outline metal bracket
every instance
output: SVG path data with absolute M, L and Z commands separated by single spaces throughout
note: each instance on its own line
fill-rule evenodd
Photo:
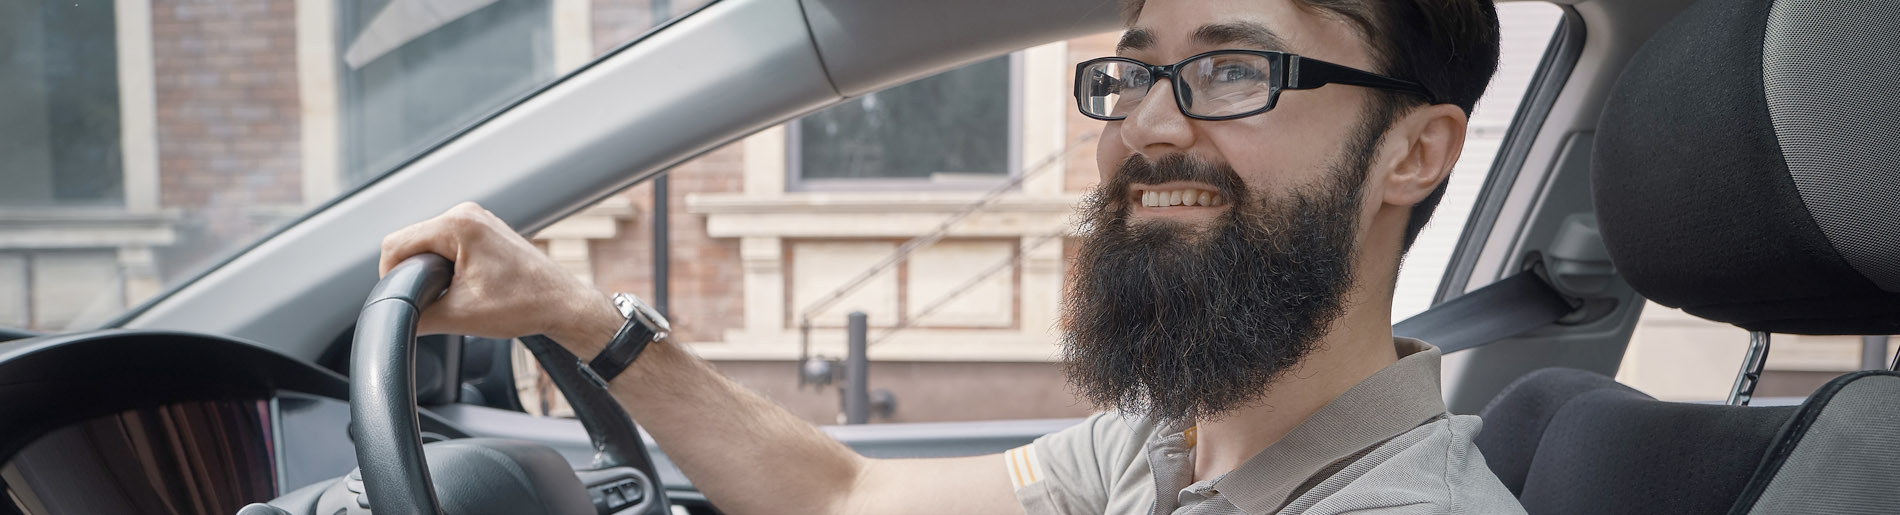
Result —
M 1751 331 L 1748 349 L 1743 363 L 1727 401 L 1728 406 L 1747 406 L 1759 382 L 1769 350 L 1770 334 L 1763 331 Z
M 1614 286 L 1622 281 L 1609 257 L 1607 249 L 1602 241 L 1594 215 L 1574 214 L 1567 217 L 1546 250 L 1526 256 L 1531 268 L 1541 275 L 1556 291 L 1570 299 L 1576 309 L 1556 323 L 1568 325 L 1588 323 L 1609 315 L 1617 305 L 1616 292 L 1621 289 Z

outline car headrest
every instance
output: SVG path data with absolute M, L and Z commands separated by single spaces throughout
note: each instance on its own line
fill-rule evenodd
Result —
M 1615 85 L 1598 124 L 1592 165 L 1594 197 L 1602 235 L 1614 263 L 1632 286 L 1652 301 L 1751 330 L 1804 334 L 1900 334 L 1900 13 L 1889 0 L 1701 0 L 1680 14 L 1638 51 Z

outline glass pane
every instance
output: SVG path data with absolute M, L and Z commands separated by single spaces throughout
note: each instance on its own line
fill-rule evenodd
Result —
M 1552 4 L 1541 2 L 1508 2 L 1497 5 L 1500 22 L 1501 49 L 1498 70 L 1492 82 L 1471 116 L 1463 151 L 1450 177 L 1446 194 L 1403 261 L 1395 293 L 1392 315 L 1395 323 L 1430 307 L 1477 197 L 1500 150 L 1503 139 L 1561 18 L 1562 10 Z
M 796 123 L 800 174 L 802 179 L 916 179 L 942 181 L 962 176 L 1001 176 L 1009 173 L 1009 150 L 1010 58 L 999 57 L 859 98 L 803 118 Z
M 112 2 L 90 2 L 68 6 L 50 2 L 0 2 L 0 70 L 0 121 L 0 176 L 0 207 L 27 206 L 117 204 L 121 196 L 122 180 L 116 142 L 121 128 L 118 103 L 97 101 L 118 98 L 116 51 L 112 39 L 80 37 L 114 24 L 114 11 Z
M 509 101 L 553 77 L 551 45 L 530 43 L 549 40 L 551 0 L 501 0 L 430 29 L 435 20 L 400 18 L 390 7 L 396 0 L 346 0 L 341 3 L 338 50 L 344 58 L 341 76 L 345 126 L 346 177 L 359 180 L 381 173 Z M 464 4 L 488 3 L 476 0 Z
M 710 0 L 246 0 L 213 2 L 161 0 L 150 2 L 0 2 L 0 115 L 0 212 L 1 277 L 28 277 L 36 282 L 1 279 L 0 300 L 0 324 L 52 331 L 90 327 L 178 284 L 285 223 L 414 157 L 540 87 L 678 16 L 706 5 Z
M 1748 348 L 1749 332 L 1731 325 L 1712 321 L 1651 302 L 1645 306 L 1620 364 L 1616 380 L 1660 399 L 1679 401 L 1719 401 L 1727 399 Z M 1830 336 L 1773 334 L 1764 372 L 1754 394 L 1756 399 L 1783 397 L 1804 398 L 1829 380 L 1848 372 L 1872 368 L 1884 368 L 1890 364 L 1900 339 L 1877 336 L 1871 346 L 1860 336 Z M 1870 363 L 1863 363 L 1863 351 L 1869 351 L 1865 357 L 1873 358 Z

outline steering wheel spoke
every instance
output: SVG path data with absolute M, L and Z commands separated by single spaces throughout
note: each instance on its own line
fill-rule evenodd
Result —
M 619 466 L 610 468 L 579 471 L 575 472 L 585 486 L 598 513 L 602 515 L 619 513 L 631 509 L 636 513 L 649 513 L 652 507 L 664 505 L 666 501 L 656 482 L 643 472 L 631 467 Z

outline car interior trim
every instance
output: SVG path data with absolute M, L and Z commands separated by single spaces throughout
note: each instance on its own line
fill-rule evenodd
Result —
M 1501 151 L 1495 159 L 1462 230 L 1460 242 L 1454 249 L 1433 300 L 1434 306 L 1475 288 L 1468 287 L 1482 245 L 1498 223 L 1499 210 L 1502 206 L 1505 192 L 1523 168 L 1544 122 L 1581 56 L 1587 32 L 1583 20 L 1572 6 L 1561 6 L 1562 18 L 1532 79 L 1500 145 Z

